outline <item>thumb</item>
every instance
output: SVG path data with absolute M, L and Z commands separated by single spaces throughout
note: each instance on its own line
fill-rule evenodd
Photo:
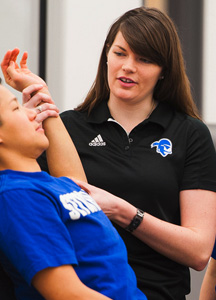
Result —
M 78 180 L 74 179 L 76 180 L 73 179 L 74 182 L 82 189 L 89 194 L 90 192 L 88 188 L 88 184 L 82 181 Z

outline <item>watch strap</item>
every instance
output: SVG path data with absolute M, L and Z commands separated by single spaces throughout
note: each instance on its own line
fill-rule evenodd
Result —
M 137 208 L 137 212 L 130 224 L 125 228 L 127 231 L 132 232 L 140 225 L 144 217 L 144 211 L 140 210 L 142 209 Z

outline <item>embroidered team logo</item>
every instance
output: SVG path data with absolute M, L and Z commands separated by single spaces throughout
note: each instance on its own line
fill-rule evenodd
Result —
M 165 138 L 164 138 L 157 141 L 156 141 L 151 144 L 151 148 L 156 147 L 156 152 L 161 154 L 164 158 L 165 157 L 169 154 L 172 154 L 172 143 L 169 139 Z

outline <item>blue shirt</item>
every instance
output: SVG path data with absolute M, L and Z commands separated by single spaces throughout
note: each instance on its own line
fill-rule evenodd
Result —
M 135 275 L 127 261 L 127 254 L 125 246 L 121 238 L 108 219 L 94 200 L 70 179 L 64 177 L 60 178 L 55 178 L 44 172 L 29 173 L 6 170 L 0 172 L 0 258 L 1 262 L 15 283 L 17 299 L 27 300 L 32 299 L 44 299 L 31 285 L 32 278 L 39 271 L 49 267 L 55 267 L 67 264 L 71 264 L 82 282 L 89 287 L 113 299 L 120 300 L 146 299 L 145 295 L 137 288 Z

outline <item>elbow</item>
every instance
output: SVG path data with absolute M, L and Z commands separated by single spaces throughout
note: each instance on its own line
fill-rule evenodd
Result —
M 201 271 L 205 268 L 208 263 L 210 256 L 209 252 L 208 254 L 199 253 L 199 254 L 195 256 L 197 257 L 193 257 L 191 266 L 190 267 L 197 271 Z

